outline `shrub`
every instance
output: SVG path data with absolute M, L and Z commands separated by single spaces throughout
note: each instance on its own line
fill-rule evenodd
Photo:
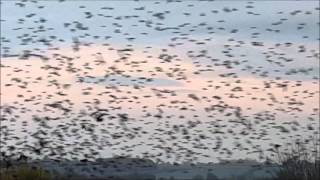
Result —
M 46 171 L 38 168 L 33 168 L 25 166 L 19 166 L 21 167 L 17 167 L 8 169 L 1 169 L 0 175 L 0 179 L 3 180 L 50 180 L 51 178 L 50 174 Z
M 320 179 L 320 174 L 319 170 L 320 168 L 320 164 L 319 153 L 320 155 L 319 146 L 319 138 L 315 138 L 311 148 L 307 148 L 307 145 L 299 141 L 295 142 L 291 147 L 292 148 L 285 151 L 279 149 L 281 148 L 276 148 L 277 158 L 281 166 L 280 170 L 275 174 L 275 180 L 316 180 Z

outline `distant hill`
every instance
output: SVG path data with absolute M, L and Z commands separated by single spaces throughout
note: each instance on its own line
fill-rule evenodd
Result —
M 80 160 L 78 161 L 66 161 L 60 162 L 49 160 L 32 161 L 28 162 L 28 166 L 40 167 L 49 171 L 54 175 L 66 176 L 70 178 L 76 178 L 81 177 L 81 179 L 109 179 L 107 178 L 116 179 L 132 180 L 135 178 L 140 180 L 143 179 L 147 179 L 152 180 L 161 178 L 166 179 L 170 179 L 170 177 L 181 179 L 191 179 L 196 176 L 200 175 L 206 177 L 208 173 L 212 174 L 220 179 L 223 179 L 233 177 L 240 177 L 243 179 L 266 178 L 270 178 L 270 172 L 275 171 L 280 168 L 278 165 L 270 164 L 264 164 L 248 160 L 237 160 L 213 164 L 212 163 L 186 164 L 157 164 L 152 161 L 153 160 L 127 157 L 116 157 L 112 158 L 102 158 L 95 161 Z M 12 164 L 14 166 L 24 164 L 21 162 L 13 161 Z
M 100 163 L 101 164 L 105 167 L 111 167 L 118 166 L 122 168 L 128 169 L 143 168 L 156 168 L 156 164 L 151 160 L 147 159 L 134 158 L 126 157 L 116 157 L 114 158 L 109 158 L 101 159 L 97 159 L 96 163 Z

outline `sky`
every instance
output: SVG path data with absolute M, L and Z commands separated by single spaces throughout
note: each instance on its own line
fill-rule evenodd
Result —
M 12 108 L 13 114 L 4 114 L 3 124 L 18 137 L 31 143 L 36 142 L 30 135 L 40 128 L 39 123 L 31 120 L 36 117 L 58 119 L 46 122 L 50 128 L 46 129 L 48 134 L 62 131 L 65 137 L 64 141 L 53 135 L 49 137 L 53 146 L 60 144 L 70 151 L 75 147 L 82 147 L 81 142 L 96 140 L 90 148 L 97 150 L 100 157 L 108 157 L 116 155 L 125 155 L 154 158 L 158 157 L 164 161 L 194 161 L 205 162 L 216 161 L 220 158 L 234 159 L 240 157 L 259 159 L 265 159 L 268 153 L 261 155 L 275 142 L 282 144 L 289 143 L 296 139 L 305 139 L 318 133 L 319 121 L 319 6 L 317 1 L 253 1 L 217 1 L 213 2 L 191 1 L 174 2 L 154 1 L 97 1 L 93 3 L 88 1 L 27 1 L 22 7 L 15 1 L 2 1 L 1 12 L 1 107 Z M 131 118 L 123 125 L 116 119 L 109 119 L 102 122 L 96 122 L 87 115 L 98 109 L 108 109 L 110 116 L 125 113 Z M 187 128 L 192 136 L 191 140 L 186 140 L 180 131 L 176 132 L 177 139 L 172 139 L 169 133 L 175 125 Z M 32 56 L 26 60 L 17 58 L 27 50 L 50 59 L 45 60 Z M 57 102 L 73 110 L 69 113 L 45 105 Z M 96 128 L 94 136 L 84 129 L 73 131 L 84 124 Z M 245 123 L 239 121 L 234 114 L 240 107 Z M 112 138 L 112 134 L 122 133 L 127 135 L 119 139 Z M 211 150 L 222 140 L 222 151 Z M 219 105 L 226 107 L 223 111 L 209 109 Z M 189 158 L 187 148 L 196 152 Z M 204 133 L 208 138 L 201 140 L 197 137 Z M 191 99 L 189 94 L 195 94 L 200 100 Z M 75 38 L 79 43 L 79 50 L 75 50 Z M 264 46 L 254 46 L 253 42 L 262 42 Z M 18 141 L 9 139 L 7 146 Z M 21 143 L 17 147 L 23 148 L 27 143 Z M 284 126 L 290 132 L 282 132 Z M 133 129 L 142 127 L 138 133 Z M 131 49 L 128 54 L 122 49 Z M 164 133 L 158 129 L 163 129 L 168 133 Z M 68 126 L 63 131 L 61 126 Z M 228 62 L 232 68 L 228 68 Z

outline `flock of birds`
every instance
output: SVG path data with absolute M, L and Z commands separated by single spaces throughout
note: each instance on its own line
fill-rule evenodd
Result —
M 110 1 L 97 1 L 89 4 L 82 1 L 23 1 L 1 1 L 2 5 L 12 8 L 3 9 L 1 23 L 5 29 L 2 33 L 1 45 L 1 157 L 21 160 L 40 158 L 47 158 L 62 161 L 66 159 L 92 161 L 98 158 L 114 156 L 125 156 L 145 158 L 160 162 L 187 162 L 210 161 L 221 158 L 254 157 L 264 159 L 274 153 L 274 147 L 286 147 L 296 139 L 304 140 L 308 146 L 313 136 L 319 136 L 319 77 L 318 73 L 319 63 L 318 35 L 310 34 L 310 27 L 319 31 L 319 6 L 307 9 L 287 9 L 270 13 L 267 9 L 262 13 L 260 2 L 238 2 L 234 4 L 226 2 L 180 1 L 135 1 L 129 2 L 130 11 L 123 10 L 123 6 L 114 4 Z M 257 26 L 250 26 L 239 24 L 233 25 L 228 22 L 242 16 L 249 19 L 254 18 Z M 60 19 L 61 13 L 54 11 L 54 7 L 68 7 L 73 13 L 64 19 Z M 299 41 L 277 40 L 286 37 L 287 25 Z M 20 17 L 11 17 L 9 10 L 26 14 Z M 270 16 L 271 23 L 262 21 L 261 17 Z M 226 3 L 222 8 L 215 8 L 220 3 Z M 309 22 L 310 18 L 317 22 Z

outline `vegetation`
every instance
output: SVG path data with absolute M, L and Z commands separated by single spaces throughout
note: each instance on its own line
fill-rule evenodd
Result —
M 38 168 L 29 167 L 25 166 L 21 166 L 17 167 L 8 169 L 1 169 L 0 174 L 0 179 L 3 180 L 50 180 L 51 178 L 50 174 L 46 171 Z
M 281 168 L 275 175 L 275 180 L 316 180 L 320 179 L 320 151 L 319 138 L 315 138 L 311 141 L 313 141 L 313 147 L 309 148 L 302 142 L 298 141 L 293 144 L 290 149 L 282 150 L 278 147 L 276 149 L 277 159 L 282 164 Z

